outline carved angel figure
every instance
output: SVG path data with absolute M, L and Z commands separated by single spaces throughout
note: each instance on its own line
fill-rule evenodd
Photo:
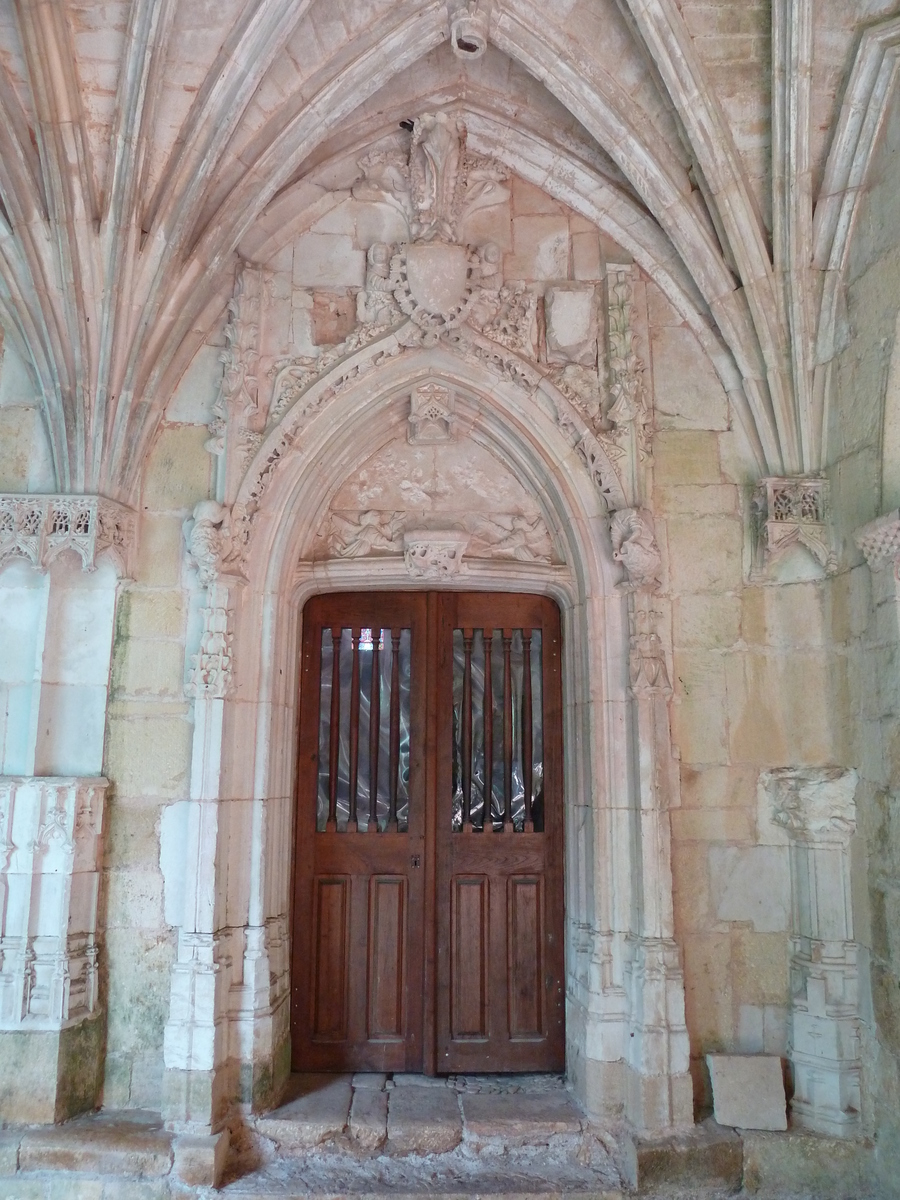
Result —
M 400 514 L 368 510 L 360 513 L 353 517 L 332 513 L 332 528 L 329 541 L 330 551 L 338 557 L 347 558 L 363 557 L 379 553 L 400 553 L 403 545 L 398 541 Z
M 661 558 L 648 514 L 641 509 L 630 508 L 617 511 L 612 516 L 610 527 L 614 561 L 623 563 L 628 578 L 617 586 L 620 591 L 658 590 L 660 583 Z
M 201 586 L 207 587 L 216 580 L 220 572 L 233 559 L 231 516 L 228 509 L 213 500 L 200 501 L 195 507 L 192 516 L 182 524 L 188 553 L 197 569 Z
M 515 515 L 510 518 L 510 529 L 500 521 L 484 518 L 476 519 L 475 532 L 479 539 L 489 545 L 494 556 L 509 557 L 522 562 L 550 562 L 549 536 L 545 525 L 540 516 L 530 519 L 522 515 Z

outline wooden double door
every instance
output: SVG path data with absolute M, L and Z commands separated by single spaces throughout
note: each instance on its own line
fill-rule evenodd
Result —
M 558 608 L 549 600 L 532 595 L 421 592 L 346 594 L 315 597 L 303 615 L 292 982 L 292 1041 L 294 1070 L 449 1072 L 555 1071 L 564 1069 L 564 919 L 560 629 Z

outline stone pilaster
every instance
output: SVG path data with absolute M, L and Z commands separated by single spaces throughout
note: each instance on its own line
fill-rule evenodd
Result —
M 626 578 L 618 588 L 628 595 L 630 631 L 629 646 L 629 680 L 635 711 L 639 865 L 638 931 L 631 941 L 630 982 L 631 1014 L 626 1059 L 631 1070 L 628 1078 L 626 1110 L 629 1118 L 639 1129 L 655 1130 L 688 1125 L 693 1122 L 693 1092 L 689 1069 L 689 1042 L 685 1018 L 683 973 L 674 928 L 669 808 L 674 788 L 668 703 L 672 693 L 661 634 L 666 618 L 659 593 L 661 561 L 649 512 L 641 509 L 624 509 L 612 515 L 611 532 L 614 558 L 625 566 Z
M 764 773 L 761 780 L 771 800 L 774 822 L 784 828 L 789 836 L 792 907 L 791 1007 L 789 1052 L 794 1074 L 793 1119 L 799 1126 L 835 1136 L 854 1136 L 860 1129 L 860 1057 L 858 987 L 858 948 L 855 939 L 851 898 L 850 841 L 856 827 L 855 794 L 858 777 L 854 770 L 835 768 L 785 768 Z
M 0 1119 L 31 1122 L 55 1122 L 95 1107 L 101 1096 L 104 1036 L 98 970 L 100 943 L 98 909 L 106 778 L 0 777 Z

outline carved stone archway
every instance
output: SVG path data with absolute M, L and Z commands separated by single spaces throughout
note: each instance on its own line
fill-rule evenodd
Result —
M 411 394 L 422 381 L 442 380 L 454 394 L 455 416 L 471 438 L 508 467 L 536 499 L 555 546 L 555 562 L 489 556 L 469 563 L 462 587 L 539 591 L 557 600 L 564 616 L 565 667 L 568 1070 L 582 1099 L 598 1116 L 624 1112 L 641 1128 L 661 1128 L 692 1120 L 681 970 L 672 934 L 668 826 L 657 791 L 660 720 L 640 718 L 640 705 L 665 703 L 664 689 L 629 678 L 629 610 L 651 611 L 616 588 L 617 560 L 632 568 L 624 542 L 653 557 L 652 531 L 641 513 L 610 542 L 609 509 L 626 510 L 628 499 L 599 441 L 585 449 L 586 432 L 567 397 L 541 379 L 529 381 L 451 343 L 408 349 L 392 334 L 368 352 L 366 369 L 352 359 L 339 363 L 290 407 L 256 452 L 232 507 L 198 510 L 189 538 L 205 624 L 193 675 L 196 715 L 190 800 L 169 810 L 163 834 L 185 845 L 184 907 L 166 1036 L 168 1116 L 173 1123 L 215 1123 L 235 1099 L 263 1108 L 275 1101 L 288 1064 L 288 924 L 299 613 L 307 596 L 321 590 L 434 586 L 410 577 L 403 555 L 310 559 L 308 548 L 325 520 L 333 496 L 359 463 L 408 427 Z M 666 674 L 659 643 L 631 636 L 632 657 L 655 657 Z M 650 595 L 654 572 L 635 568 L 625 590 Z

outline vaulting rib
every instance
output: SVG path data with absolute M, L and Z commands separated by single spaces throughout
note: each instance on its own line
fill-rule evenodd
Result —
M 802 471 L 800 424 L 790 373 L 786 333 L 763 226 L 751 193 L 725 116 L 704 76 L 704 70 L 682 16 L 672 0 L 625 0 L 640 34 L 654 60 L 717 205 L 719 215 L 738 269 L 766 367 L 766 374 L 777 430 L 777 457 L 771 461 L 772 468 L 793 473 Z
M 116 411 L 108 408 L 112 395 L 127 404 L 130 398 L 117 387 L 131 331 L 128 326 L 134 299 L 133 293 L 135 258 L 139 251 L 141 232 L 140 208 L 144 192 L 144 174 L 146 170 L 146 144 L 152 136 L 154 118 L 161 82 L 161 69 L 177 0 L 133 0 L 129 15 L 124 56 L 119 81 L 108 176 L 104 193 L 108 199 L 101 221 L 100 234 L 105 301 L 99 314 L 100 328 L 98 363 L 97 416 L 92 433 L 94 462 L 102 463 Z
M 54 348 L 59 391 L 66 434 L 65 461 L 59 463 L 61 486 L 82 492 L 92 472 L 88 457 L 89 435 L 94 405 L 91 383 L 94 377 L 96 325 L 91 330 L 87 310 L 97 302 L 99 285 L 94 228 L 96 213 L 93 179 L 75 70 L 75 52 L 63 6 L 32 0 L 17 0 L 16 13 L 27 65 L 37 121 L 38 150 L 51 228 L 56 274 L 55 287 L 60 303 Z
M 158 418 L 160 399 L 147 383 L 153 375 L 158 379 L 229 265 L 237 243 L 278 189 L 282 187 L 305 158 L 364 98 L 383 84 L 386 79 L 409 66 L 446 37 L 446 8 L 434 0 L 418 6 L 373 46 L 365 32 L 358 40 L 356 54 L 346 62 L 346 46 L 340 56 L 345 64 L 322 87 L 311 103 L 265 148 L 228 196 L 186 263 L 168 261 L 167 270 L 156 279 L 150 296 L 144 300 L 145 312 L 154 311 L 153 340 L 148 322 L 135 341 L 123 389 L 145 398 L 127 421 L 117 420 L 108 469 L 126 495 L 135 491 L 143 459 Z
M 679 169 L 681 179 L 662 168 L 669 155 L 656 132 L 646 134 L 653 139 L 649 144 L 642 141 L 628 118 L 635 105 L 608 76 L 603 79 L 604 92 L 598 90 L 596 77 L 589 81 L 568 64 L 565 49 L 546 27 L 539 32 L 528 27 L 506 10 L 497 16 L 492 32 L 495 42 L 539 78 L 613 157 L 629 177 L 679 253 L 712 312 L 740 370 L 756 437 L 750 437 L 762 447 L 767 470 L 779 471 L 782 461 L 778 429 L 765 379 L 766 368 L 744 289 L 738 289 L 719 247 L 704 222 L 699 220 L 689 201 L 690 186 L 683 169 Z
M 793 380 L 799 417 L 798 435 L 801 470 L 813 472 L 821 468 L 821 406 L 815 406 L 812 385 L 813 318 L 811 308 L 811 265 L 813 206 L 810 155 L 812 73 L 809 66 L 813 55 L 811 0 L 774 0 L 772 7 L 773 41 L 772 154 L 773 176 L 773 246 L 776 277 L 782 279 L 784 320 L 790 332 Z

